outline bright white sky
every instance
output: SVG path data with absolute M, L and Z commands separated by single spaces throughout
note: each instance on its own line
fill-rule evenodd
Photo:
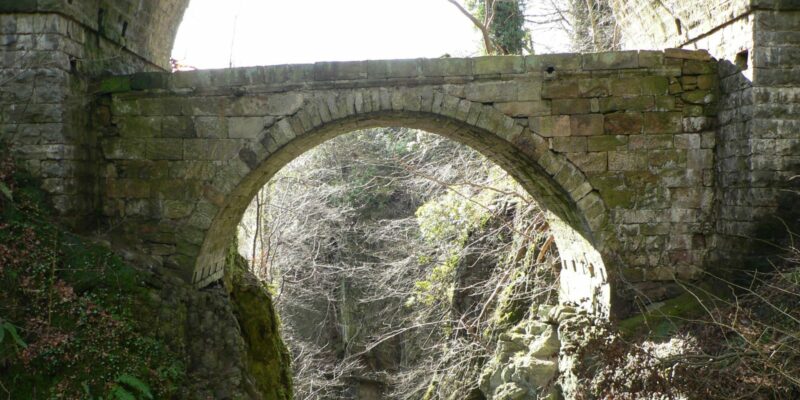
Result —
M 258 65 L 305 63 L 320 61 L 413 58 L 421 57 L 434 58 L 447 54 L 458 57 L 479 55 L 480 51 L 480 36 L 466 17 L 445 0 L 192 0 L 178 32 L 172 56 L 182 64 L 198 68 L 227 68 L 231 62 L 234 67 Z

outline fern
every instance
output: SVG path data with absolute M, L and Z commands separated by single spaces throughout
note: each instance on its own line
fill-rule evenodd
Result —
M 131 375 L 127 374 L 122 374 L 117 378 L 117 382 L 135 390 L 139 393 L 141 397 L 147 399 L 152 400 L 153 396 L 148 385 L 139 379 Z M 135 400 L 135 397 L 132 398 Z
M 0 193 L 2 193 L 9 201 L 13 201 L 13 195 L 11 190 L 5 183 L 1 182 L 0 183 Z
M 0 336 L 0 343 L 2 343 L 5 337 L 5 332 L 8 332 L 13 340 L 19 347 L 26 348 L 27 344 L 22 340 L 17 331 L 15 326 L 7 321 L 3 321 L 0 319 Z
M 111 394 L 115 400 L 136 400 L 136 396 L 131 393 L 127 390 L 120 386 L 114 386 L 111 392 Z

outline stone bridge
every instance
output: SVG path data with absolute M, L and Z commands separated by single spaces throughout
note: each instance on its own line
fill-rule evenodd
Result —
M 241 213 L 260 185 L 298 154 L 335 135 L 367 127 L 397 125 L 423 129 L 471 145 L 507 170 L 549 210 L 563 264 L 562 297 L 602 314 L 623 315 L 639 298 L 646 304 L 678 294 L 674 278 L 694 280 L 714 266 L 751 268 L 777 253 L 776 247 L 753 244 L 785 241 L 786 226 L 799 231 L 800 217 L 796 195 L 800 172 L 800 75 L 799 4 L 790 0 L 722 0 L 710 2 L 665 1 L 669 14 L 652 7 L 647 0 L 611 0 L 629 47 L 708 49 L 717 61 L 703 51 L 678 50 L 459 59 L 372 61 L 167 73 L 171 44 L 189 0 L 12 0 L 0 2 L 0 143 L 10 145 L 23 167 L 39 178 L 65 223 L 78 232 L 110 231 L 117 244 L 128 246 L 200 287 L 214 281 Z
M 106 117 L 97 126 L 103 162 L 100 190 L 103 214 L 117 229 L 117 238 L 163 260 L 164 264 L 201 287 L 221 278 L 224 261 L 241 216 L 257 191 L 283 166 L 302 153 L 337 135 L 369 127 L 399 126 L 422 129 L 471 146 L 511 173 L 549 212 L 563 264 L 563 297 L 607 316 L 611 299 L 624 280 L 627 288 L 695 278 L 706 258 L 713 193 L 714 137 L 713 126 L 717 84 L 716 65 L 706 52 L 671 50 L 558 55 L 339 62 L 174 73 L 145 73 L 109 78 L 98 83 L 96 113 Z M 661 294 L 648 287 L 649 296 L 665 297 L 670 287 L 666 283 Z

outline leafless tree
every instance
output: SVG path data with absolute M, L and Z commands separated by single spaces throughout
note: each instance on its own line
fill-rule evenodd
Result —
M 325 143 L 282 170 L 255 200 L 243 225 L 243 253 L 251 255 L 257 274 L 272 283 L 287 340 L 295 355 L 296 392 L 299 399 L 339 398 L 359 385 L 378 387 L 390 398 L 408 398 L 430 389 L 433 378 L 439 382 L 439 392 L 461 387 L 475 391 L 481 364 L 491 352 L 499 328 L 492 320 L 502 290 L 514 280 L 531 279 L 517 292 L 510 294 L 511 301 L 530 302 L 539 299 L 553 302 L 553 250 L 547 244 L 549 234 L 540 211 L 529 197 L 508 175 L 475 151 L 439 137 L 403 128 L 350 134 Z M 433 215 L 443 218 L 445 232 L 427 238 L 420 230 L 419 207 L 434 202 Z M 252 215 L 261 206 L 262 222 Z M 256 242 L 245 237 L 259 232 Z M 527 270 L 525 274 L 511 273 L 519 268 Z

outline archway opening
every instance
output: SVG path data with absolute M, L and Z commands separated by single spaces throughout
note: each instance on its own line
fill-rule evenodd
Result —
M 438 392 L 494 393 L 498 385 L 479 376 L 484 369 L 491 375 L 504 350 L 500 350 L 494 365 L 485 361 L 494 358 L 501 333 L 513 327 L 542 326 L 548 310 L 558 304 L 560 261 L 545 213 L 511 175 L 473 149 L 440 136 L 407 128 L 380 128 L 352 132 L 329 140 L 300 155 L 275 174 L 250 203 L 238 228 L 239 253 L 248 259 L 253 272 L 270 285 L 281 321 L 283 337 L 293 354 L 295 395 L 299 398 L 398 398 L 420 395 L 427 390 Z M 541 362 L 553 362 L 549 353 Z M 556 370 L 546 372 L 551 379 Z
M 239 181 L 231 181 L 229 192 L 211 224 L 196 261 L 194 280 L 199 286 L 220 278 L 231 238 L 235 237 L 236 227 L 248 205 L 270 178 L 292 160 L 321 143 L 348 132 L 369 128 L 398 126 L 432 132 L 468 146 L 484 155 L 514 178 L 537 202 L 547 213 L 547 218 L 562 260 L 562 281 L 560 296 L 562 302 L 576 305 L 602 318 L 608 318 L 611 308 L 611 293 L 608 276 L 599 247 L 603 242 L 595 238 L 583 213 L 586 209 L 573 201 L 569 192 L 549 173 L 520 148 L 533 147 L 523 139 L 513 144 L 499 135 L 459 119 L 432 113 L 400 111 L 377 111 L 340 118 L 307 130 L 284 119 L 274 123 L 262 133 L 263 137 L 255 147 L 265 144 L 258 155 L 251 149 L 243 150 L 253 169 Z M 569 175 L 575 170 L 564 167 L 560 172 L 574 183 L 582 177 Z

